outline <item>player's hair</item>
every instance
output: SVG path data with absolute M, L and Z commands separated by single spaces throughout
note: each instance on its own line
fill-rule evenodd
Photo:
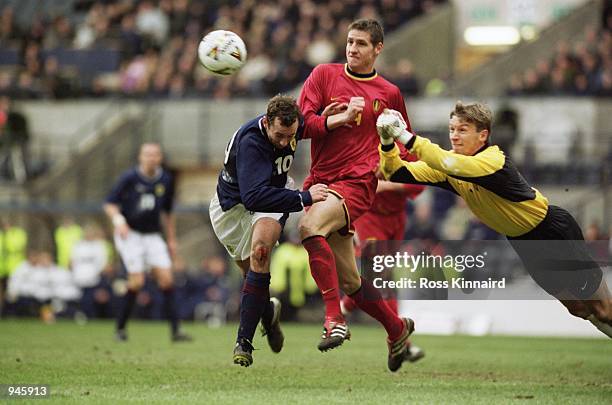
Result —
M 267 120 L 270 125 L 273 125 L 274 119 L 278 117 L 282 125 L 286 127 L 292 126 L 294 122 L 300 118 L 300 111 L 295 99 L 290 96 L 279 94 L 271 99 L 268 104 L 266 114 Z
M 450 114 L 450 118 L 456 116 L 466 122 L 474 124 L 477 131 L 488 130 L 490 138 L 491 133 L 492 113 L 489 107 L 482 103 L 463 104 L 460 100 L 455 105 L 454 109 Z
M 163 152 L 163 150 L 161 144 L 158 142 L 150 141 L 146 141 L 148 142 L 144 142 L 140 145 L 139 154 L 143 150 L 145 146 L 154 146 L 158 148 Z
M 348 31 L 353 30 L 357 30 L 367 32 L 370 34 L 370 38 L 373 45 L 375 46 L 379 43 L 384 43 L 384 31 L 381 25 L 377 20 L 373 19 L 359 19 L 352 22 L 348 27 Z

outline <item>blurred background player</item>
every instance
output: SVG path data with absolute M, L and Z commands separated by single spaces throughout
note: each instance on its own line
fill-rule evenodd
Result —
M 383 48 L 384 32 L 377 20 L 363 19 L 349 24 L 346 47 L 347 64 L 324 64 L 316 66 L 305 82 L 299 100 L 308 130 L 307 137 L 311 138 L 311 171 L 304 184 L 304 190 L 316 183 L 326 183 L 332 196 L 323 202 L 313 205 L 300 222 L 300 236 L 309 255 L 311 271 L 325 302 L 325 319 L 322 337 L 317 349 L 324 351 L 337 347 L 351 336 L 340 308 L 339 287 L 351 297 L 362 310 L 382 323 L 388 334 L 388 368 L 394 372 L 400 368 L 408 348 L 407 341 L 414 328 L 414 322 L 409 319 L 400 319 L 389 307 L 375 288 L 368 282 L 360 278 L 355 259 L 352 234 L 354 230 L 353 223 L 370 208 L 376 192 L 377 180 L 375 174 L 378 158 L 375 149 L 378 142 L 375 125 L 377 116 L 386 108 L 398 109 L 408 121 L 403 98 L 398 88 L 378 75 L 373 65 Z M 329 102 L 340 102 L 346 108 L 343 112 L 328 116 L 319 114 Z
M 376 122 L 381 142 L 381 168 L 386 178 L 396 182 L 434 185 L 453 191 L 464 199 L 470 209 L 484 224 L 507 237 L 533 279 L 547 292 L 562 302 L 573 315 L 587 319 L 606 335 L 612 337 L 612 298 L 601 269 L 588 252 L 581 229 L 571 214 L 562 208 L 549 204 L 547 198 L 528 184 L 509 158 L 497 146 L 490 143 L 492 111 L 482 103 L 465 104 L 457 102 L 449 118 L 449 136 L 453 151 L 447 151 L 425 138 L 412 134 L 398 111 L 385 111 Z M 420 162 L 406 162 L 400 159 L 396 141 L 400 142 L 419 158 Z
M 356 239 L 357 244 L 355 256 L 359 257 L 365 249 L 373 248 L 378 250 L 386 248 L 375 242 L 380 241 L 396 241 L 403 240 L 407 221 L 406 201 L 414 199 L 424 190 L 424 186 L 418 185 L 394 183 L 389 181 L 379 179 L 375 197 L 371 209 L 355 221 Z M 398 303 L 395 290 L 385 289 L 382 294 L 388 305 L 394 313 L 398 314 Z M 414 362 L 424 357 L 425 352 L 419 347 L 408 342 L 409 348 L 407 352 L 407 360 Z M 350 296 L 345 294 L 341 299 L 341 309 L 344 316 L 358 307 Z M 402 158 L 409 161 L 417 160 L 408 153 L 401 144 Z M 379 173 L 380 178 L 383 175 Z
M 18 266 L 26 260 L 26 252 L 28 244 L 28 236 L 26 230 L 11 221 L 9 217 L 0 218 L 0 318 L 4 313 L 5 294 L 7 290 L 9 279 Z
M 172 213 L 174 194 L 174 185 L 172 175 L 162 167 L 163 154 L 160 145 L 155 143 L 145 143 L 141 146 L 138 158 L 138 166 L 128 170 L 119 179 L 110 192 L 104 205 L 104 210 L 114 226 L 114 240 L 116 248 L 128 273 L 128 288 L 118 314 L 116 328 L 116 340 L 127 341 L 126 324 L 138 292 L 145 284 L 145 272 L 150 268 L 164 296 L 164 308 L 171 327 L 171 338 L 173 342 L 190 341 L 191 337 L 179 330 L 179 322 L 175 302 L 171 257 L 176 255 L 176 240 L 175 219 Z M 164 227 L 167 244 L 162 237 L 162 226 Z
M 240 311 L 240 321 L 233 357 L 233 363 L 247 367 L 252 364 L 253 339 L 257 325 L 261 321 L 271 349 L 275 352 L 281 352 L 284 339 L 279 323 L 280 313 L 280 301 L 269 296 L 271 252 L 279 238 L 289 212 L 297 212 L 308 206 L 327 199 L 327 187 L 321 184 L 313 185 L 309 191 L 292 190 L 292 182 L 287 174 L 291 167 L 298 141 L 303 135 L 304 127 L 297 104 L 292 97 L 277 95 L 269 101 L 266 113 L 255 118 L 243 125 L 233 136 L 228 144 L 223 167 L 218 178 L 217 191 L 210 204 L 210 218 L 215 234 L 241 269 L 245 278 L 241 294 Z

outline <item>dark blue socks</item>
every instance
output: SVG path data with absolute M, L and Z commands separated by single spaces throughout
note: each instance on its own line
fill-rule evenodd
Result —
M 244 338 L 252 342 L 257 326 L 263 314 L 269 306 L 269 295 L 270 273 L 259 273 L 249 270 L 245 279 L 241 295 L 240 322 L 237 342 Z

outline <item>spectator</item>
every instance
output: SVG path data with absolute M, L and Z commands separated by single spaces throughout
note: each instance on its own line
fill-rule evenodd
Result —
M 137 55 L 142 53 L 142 36 L 137 32 L 135 18 L 134 14 L 126 14 L 121 21 L 121 28 L 119 36 L 121 47 L 121 59 L 126 60 L 130 59 Z
M 140 3 L 136 17 L 136 25 L 138 32 L 155 45 L 160 46 L 164 44 L 167 38 L 169 30 L 169 23 L 168 16 L 159 7 L 155 8 L 153 4 L 150 0 L 145 0 Z
M 39 307 L 35 301 L 33 291 L 34 291 L 33 276 L 37 270 L 39 254 L 38 251 L 30 250 L 27 255 L 27 258 L 18 264 L 8 279 L 7 300 L 10 308 L 8 312 L 20 316 L 37 315 L 39 311 Z
M 196 295 L 191 299 L 194 304 L 194 315 L 196 319 L 203 320 L 208 320 L 209 326 L 218 326 L 225 323 L 227 314 L 227 304 L 230 294 L 230 287 L 227 275 L 227 262 L 222 256 L 212 256 L 202 260 L 200 270 L 193 281 L 191 290 Z
M 10 279 L 8 291 L 9 301 L 14 303 L 16 315 L 34 315 L 38 314 L 43 322 L 50 323 L 55 321 L 55 311 L 52 301 L 56 300 L 55 307 L 59 313 L 66 308 L 66 304 L 74 303 L 79 295 L 78 289 L 72 280 L 71 274 L 65 269 L 59 268 L 52 260 L 51 253 L 44 251 L 33 251 L 28 254 L 28 259 L 20 264 Z
M 25 260 L 27 243 L 27 234 L 25 230 L 13 224 L 7 219 L 0 219 L 0 315 L 2 315 L 3 309 L 4 298 L 9 279 L 19 265 Z
M 41 253 L 39 264 L 43 270 L 47 272 L 48 280 L 50 285 L 53 308 L 54 315 L 58 315 L 73 316 L 77 308 L 77 303 L 81 296 L 81 293 L 78 287 L 74 282 L 72 273 L 66 268 L 58 266 L 52 259 L 52 255 L 48 252 Z
M 30 164 L 29 159 L 29 146 L 30 136 L 27 118 L 20 112 L 9 107 L 9 110 L 4 133 L 6 144 L 10 153 L 10 166 L 12 173 L 12 178 L 20 184 L 24 184 L 28 177 Z M 9 100 L 9 106 L 11 105 Z
M 14 9 L 10 6 L 5 6 L 2 10 L 0 17 L 0 47 L 12 46 L 14 41 L 20 39 L 22 35 L 18 27 L 15 23 L 14 18 Z
M 283 243 L 274 250 L 270 266 L 271 281 L 270 288 L 283 304 L 283 319 L 292 320 L 296 320 L 300 308 L 304 306 L 308 298 L 312 296 L 318 299 L 318 289 L 310 273 L 310 270 L 307 251 L 302 247 L 299 239 L 299 235 L 290 235 L 289 241 Z
M 8 218 L 4 218 L 0 223 L 1 227 L 0 232 L 0 250 L 1 254 L 0 259 L 0 265 L 4 275 L 9 277 L 19 264 L 25 260 L 28 241 L 28 237 L 26 231 L 21 227 L 15 224 Z
M 62 222 L 58 228 L 57 227 L 54 233 L 54 238 L 56 249 L 57 262 L 60 267 L 65 268 L 69 268 L 73 248 L 77 242 L 81 240 L 83 235 L 82 228 L 76 223 L 72 217 L 67 216 L 62 219 Z
M 393 80 L 400 89 L 404 96 L 414 96 L 419 94 L 419 82 L 417 78 L 414 73 L 413 63 L 409 60 L 404 58 L 398 61 L 395 67 L 395 73 L 393 76 Z
M 497 115 L 494 120 L 495 130 L 495 143 L 503 150 L 507 153 L 511 153 L 514 145 L 518 137 L 518 127 L 519 129 L 518 115 L 517 111 L 509 105 L 502 105 L 498 110 Z
M 71 45 L 73 34 L 73 29 L 71 24 L 67 17 L 59 14 L 54 20 L 51 29 L 46 32 L 43 42 L 43 47 L 46 49 L 65 48 Z
M 83 237 L 80 241 L 76 242 L 71 252 L 71 263 L 72 275 L 75 283 L 81 290 L 80 308 L 87 317 L 90 318 L 97 316 L 96 303 L 96 294 L 99 294 L 99 290 L 101 286 L 101 276 L 108 264 L 108 256 L 107 247 L 104 240 L 101 238 L 100 231 L 96 226 L 91 224 L 86 226 L 83 231 Z

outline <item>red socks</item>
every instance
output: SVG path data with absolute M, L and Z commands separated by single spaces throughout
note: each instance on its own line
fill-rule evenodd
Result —
M 324 236 L 314 236 L 305 239 L 301 242 L 309 254 L 309 262 L 312 275 L 323 297 L 325 303 L 326 319 L 343 319 L 340 309 L 339 289 L 334 256 L 332 251 Z M 359 308 L 377 320 L 384 326 L 391 341 L 395 340 L 403 333 L 404 323 L 383 299 L 379 291 L 368 281 L 361 277 L 361 288 L 349 296 Z
M 352 312 L 357 306 L 354 300 L 348 295 L 343 295 L 341 299 L 341 307 L 343 310 L 344 314 Z M 393 313 L 397 315 L 399 314 L 398 307 L 398 303 L 397 299 L 393 297 L 394 298 L 389 298 L 385 299 L 385 301 Z
M 341 299 L 341 306 L 344 310 L 344 314 L 345 314 L 352 312 L 356 307 L 357 309 L 357 305 L 355 302 L 350 296 L 345 294 Z
M 302 243 L 308 254 L 311 273 L 321 293 L 325 303 L 326 319 L 334 319 L 343 320 L 340 308 L 339 287 L 334 255 L 326 239 L 322 236 L 313 236 L 303 240 Z
M 379 291 L 367 280 L 361 277 L 361 288 L 354 293 L 350 295 L 360 309 L 380 322 L 386 330 L 390 340 L 394 341 L 403 333 L 404 323 L 392 309 L 387 304 L 383 299 Z

